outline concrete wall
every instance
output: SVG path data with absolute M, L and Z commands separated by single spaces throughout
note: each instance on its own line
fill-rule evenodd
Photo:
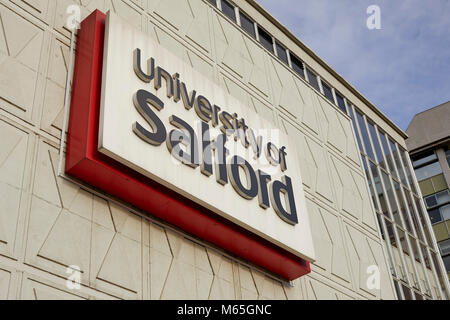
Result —
M 115 298 L 150 299 L 186 298 L 199 299 L 391 299 L 395 297 L 381 242 L 350 119 L 316 92 L 222 15 L 203 0 L 102 0 L 80 1 L 33 0 L 0 1 L 0 299 L 92 299 Z M 70 32 L 63 27 L 66 21 L 66 9 L 69 4 L 82 5 L 83 18 L 95 9 L 113 11 L 169 49 L 219 85 L 230 94 L 240 99 L 295 139 L 301 150 L 298 155 L 306 194 L 317 259 L 311 274 L 295 281 L 292 286 L 272 278 L 254 267 L 247 266 L 202 243 L 195 242 L 161 224 L 150 221 L 146 216 L 81 188 L 57 175 L 59 137 L 63 119 L 64 90 L 67 71 Z M 78 265 L 82 271 L 82 290 L 69 290 L 65 285 L 68 265 Z M 370 290 L 366 287 L 367 269 L 371 265 L 378 265 L 381 271 L 381 290 Z

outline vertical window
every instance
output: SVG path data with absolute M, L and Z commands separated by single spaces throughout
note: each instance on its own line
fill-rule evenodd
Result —
M 356 137 L 359 148 L 360 151 L 363 152 L 363 148 L 362 147 L 360 138 L 358 130 L 357 131 L 356 120 L 354 114 L 353 109 L 349 103 L 349 113 L 352 120 L 352 123 L 353 127 Z
M 400 161 L 396 145 L 390 138 L 389 141 L 389 142 L 393 156 L 393 158 L 397 167 L 399 176 L 400 176 L 400 181 L 401 179 L 402 183 L 406 185 L 406 182 L 404 174 L 402 167 L 402 165 Z
M 446 152 L 445 150 L 448 165 L 450 168 L 450 151 L 447 147 L 446 150 Z
M 295 72 L 303 78 L 305 78 L 304 72 L 304 68 L 303 64 L 300 59 L 295 56 L 292 53 L 290 54 L 292 67 Z
M 216 7 L 217 7 L 217 5 L 216 0 L 208 0 L 210 3 Z
M 374 125 L 369 121 L 368 120 L 368 125 L 373 144 L 378 161 L 378 162 L 382 168 L 386 169 L 385 163 L 384 162 L 383 157 L 375 129 Z
M 347 113 L 344 100 L 343 96 L 341 95 L 337 92 L 335 92 L 336 94 L 336 98 L 338 106 L 344 113 Z
M 431 223 L 433 224 L 438 223 L 442 221 L 442 216 L 441 218 L 440 210 L 438 209 L 431 209 L 433 210 L 429 210 L 428 212 L 430 219 Z
M 403 162 L 404 168 L 406 172 L 407 178 L 408 179 L 411 190 L 415 193 L 417 193 L 414 182 L 413 177 L 409 164 L 409 158 L 408 154 L 406 150 L 400 149 L 401 157 Z
M 361 134 L 362 138 L 366 151 L 367 156 L 373 161 L 375 162 L 374 157 L 374 156 L 367 131 L 367 130 L 362 114 L 357 111 L 356 110 L 356 114 Z
M 414 167 L 419 167 L 426 164 L 437 161 L 438 159 L 434 151 L 429 152 L 425 153 L 415 156 L 412 157 L 412 162 Z
M 329 85 L 322 81 L 322 85 L 325 97 L 334 104 L 334 100 L 332 92 L 332 90 Z
M 256 38 L 254 22 L 244 14 L 240 11 L 240 17 L 241 27 L 250 35 L 254 38 Z
M 288 64 L 288 59 L 286 49 L 280 44 L 276 41 L 276 45 L 277 55 L 285 64 Z
M 236 23 L 236 20 L 235 7 L 227 1 L 225 0 L 221 0 L 221 4 L 223 13 Z
M 320 91 L 319 83 L 318 82 L 317 75 L 312 72 L 309 68 L 306 68 L 306 70 L 308 77 L 309 82 L 316 90 Z
M 387 143 L 386 136 L 380 129 L 379 131 L 379 135 L 383 149 L 386 159 L 389 171 L 392 173 L 394 177 L 398 177 L 397 176 L 395 172 L 393 162 L 393 158 L 390 150 Z
M 260 43 L 268 50 L 273 53 L 274 51 L 273 47 L 272 36 L 268 33 L 262 29 L 258 26 L 258 30 L 259 38 Z

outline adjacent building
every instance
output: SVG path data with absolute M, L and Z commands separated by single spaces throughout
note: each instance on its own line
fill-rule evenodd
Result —
M 429 216 L 441 255 L 448 275 L 450 275 L 450 165 L 450 101 L 415 115 L 408 127 L 406 131 L 409 137 L 406 141 L 408 149 L 419 185 Z
M 0 192 L 0 299 L 383 299 L 449 299 L 450 294 L 446 271 L 440 255 L 445 246 L 441 233 L 434 233 L 407 148 L 407 135 L 330 66 L 255 1 L 201 0 L 112 0 L 108 1 L 0 0 Z M 182 81 L 215 101 L 228 101 L 231 115 L 238 104 L 251 128 L 255 119 L 281 132 L 296 146 L 286 150 L 289 161 L 299 168 L 300 176 L 291 176 L 298 185 L 295 195 L 303 205 L 298 220 L 287 226 L 279 219 L 282 203 L 278 201 L 276 211 L 249 189 L 235 181 L 239 171 L 235 169 L 232 184 L 222 180 L 224 193 L 218 192 L 212 168 L 177 166 L 166 149 L 157 165 L 162 176 L 183 170 L 181 182 L 192 187 L 179 190 L 166 181 L 151 179 L 145 170 L 131 172 L 125 162 L 115 166 L 117 175 L 127 171 L 132 179 L 168 196 L 154 212 L 142 209 L 145 198 L 138 204 L 125 201 L 121 194 L 115 194 L 78 179 L 64 170 L 66 151 L 73 156 L 73 136 L 62 129 L 72 127 L 78 114 L 69 113 L 70 104 L 65 104 L 65 93 L 79 92 L 80 66 L 85 56 L 77 51 L 74 77 L 70 59 L 71 32 L 67 28 L 69 5 L 80 5 L 82 20 L 96 16 L 94 30 L 78 30 L 92 36 L 92 43 L 101 43 L 109 36 L 118 52 L 131 43 L 129 38 L 121 38 L 121 29 L 103 36 L 106 12 L 139 39 L 140 50 L 124 54 L 123 74 L 108 73 L 109 87 L 117 88 L 117 96 L 130 95 L 122 107 L 151 134 L 145 115 L 145 95 L 138 107 L 133 102 L 129 79 L 149 92 L 146 98 L 153 97 L 154 114 L 162 114 L 162 103 L 169 110 L 190 117 L 188 96 L 181 97 L 166 88 L 170 81 Z M 271 225 L 246 225 L 243 218 L 260 224 L 259 216 L 272 215 L 271 219 L 291 233 L 299 226 L 311 231 L 313 250 L 301 256 L 306 274 L 289 282 L 283 275 L 285 270 L 269 270 L 258 263 L 262 258 L 241 250 L 226 238 L 221 239 L 205 230 L 186 231 L 182 224 L 193 226 L 188 215 L 202 211 L 217 219 L 221 196 L 237 219 L 231 220 L 224 214 L 218 220 L 229 231 L 242 230 L 247 240 L 259 245 L 273 240 Z M 155 65 L 169 71 L 154 84 L 150 71 L 152 53 L 144 48 L 162 48 Z M 87 74 L 85 83 L 100 86 L 102 75 L 99 62 Z M 443 191 L 443 179 L 432 179 L 427 196 Z M 128 146 L 140 145 L 144 148 L 166 148 L 166 142 L 152 147 L 138 140 L 132 140 Z M 287 250 L 293 247 L 279 231 L 277 245 Z M 94 47 L 94 54 L 115 51 L 106 45 Z M 203 109 L 196 105 L 196 112 L 209 120 L 204 98 Z M 156 214 L 164 211 L 162 215 L 181 218 L 174 224 Z M 233 205 L 244 201 L 241 196 L 246 196 L 248 201 L 240 212 Z M 87 103 L 99 103 L 102 92 L 98 91 Z M 164 210 L 167 204 L 177 202 L 178 211 Z M 277 183 L 279 192 L 289 184 L 284 180 Z M 112 173 L 105 182 L 117 183 Z M 134 124 L 128 123 L 124 128 L 131 131 Z M 172 148 L 177 142 L 173 139 L 167 142 Z M 102 151 L 93 143 L 94 153 Z M 299 260 L 289 251 L 287 257 Z M 204 185 L 212 186 L 209 195 Z M 127 139 L 146 138 L 131 135 Z M 442 151 L 436 155 L 442 163 Z M 242 191 L 233 195 L 233 187 Z M 446 211 L 439 208 L 443 220 Z M 140 150 L 128 150 L 136 155 Z

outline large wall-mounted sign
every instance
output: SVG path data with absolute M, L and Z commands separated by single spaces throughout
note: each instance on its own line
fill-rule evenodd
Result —
M 210 78 L 198 72 L 173 53 L 162 47 L 147 35 L 135 29 L 114 14 L 96 11 L 83 22 L 79 31 L 68 141 L 66 172 L 84 181 L 182 229 L 291 280 L 310 272 L 309 262 L 314 261 L 314 252 L 295 146 L 285 134 L 241 102 L 232 97 Z

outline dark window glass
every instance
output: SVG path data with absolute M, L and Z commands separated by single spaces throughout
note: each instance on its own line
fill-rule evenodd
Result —
M 259 27 L 258 28 L 259 40 L 262 45 L 268 50 L 273 53 L 273 44 L 271 35 Z
M 256 38 L 254 24 L 254 22 L 241 12 L 240 13 L 240 20 L 242 28 L 249 34 L 254 38 Z
M 306 69 L 308 76 L 309 83 L 317 90 L 320 91 L 320 88 L 318 82 L 317 75 L 312 72 L 309 68 L 306 68 Z
M 380 129 L 379 131 L 379 135 L 384 152 L 386 158 L 389 171 L 395 176 L 393 177 L 397 177 L 397 175 L 395 173 L 391 151 L 390 151 L 387 143 L 386 136 Z
M 347 113 L 346 110 L 344 99 L 337 91 L 336 93 L 336 98 L 338 106 L 344 113 Z
M 324 82 L 322 82 L 322 85 L 325 97 L 333 103 L 334 103 L 333 95 L 332 93 L 332 89 Z
M 448 256 L 443 257 L 443 261 L 447 272 L 450 272 L 450 255 L 446 255 Z
M 385 240 L 385 236 L 382 224 L 382 220 L 380 219 L 382 219 L 381 215 L 377 213 L 377 215 L 376 213 L 378 223 L 380 230 L 383 240 Z
M 415 156 L 412 157 L 413 165 L 414 167 L 418 167 L 422 165 L 426 164 L 430 162 L 435 162 L 433 161 L 438 160 L 436 154 L 433 152 L 429 152 L 427 153 Z
M 383 158 L 380 145 L 379 144 L 375 129 L 373 124 L 369 121 L 368 120 L 368 125 L 371 137 L 372 137 L 372 142 L 375 149 L 375 152 L 378 159 L 378 163 L 384 168 L 386 169 L 386 167 Z
M 438 204 L 436 198 L 436 197 L 437 196 L 433 195 L 425 198 L 425 202 L 428 208 L 436 206 Z
M 359 132 L 358 132 L 353 111 L 350 105 L 349 106 L 349 113 L 352 120 L 352 124 L 354 129 L 358 144 L 359 148 L 359 149 L 362 153 L 363 151 L 360 139 Z
M 448 164 L 449 168 L 450 166 L 450 150 L 446 150 L 446 156 Z
M 406 185 L 406 182 L 403 170 L 402 169 L 402 165 L 400 161 L 396 146 L 394 142 L 390 139 L 389 138 L 389 142 L 393 156 L 395 163 L 397 166 L 398 172 L 400 176 L 400 181 L 401 179 L 402 183 Z
M 295 56 L 291 53 L 290 58 L 291 56 L 291 62 L 293 70 L 303 78 L 305 77 L 304 72 L 304 67 L 302 62 Z
M 402 288 L 404 295 L 404 299 L 407 300 L 413 300 L 411 292 L 411 290 L 407 287 L 403 285 L 402 284 Z
M 406 150 L 400 149 L 400 151 L 402 159 L 406 173 L 408 181 L 412 191 L 415 193 L 417 193 L 414 183 L 413 178 L 410 167 L 409 162 L 409 156 Z
M 450 254 L 450 239 L 448 239 L 443 241 L 442 241 L 438 243 L 438 245 L 442 255 L 444 256 L 448 254 Z
M 367 131 L 363 117 L 357 110 L 356 113 L 356 114 L 359 126 L 366 151 L 366 152 L 368 156 L 371 160 L 375 161 L 374 156 Z
M 277 42 L 276 43 L 277 55 L 284 63 L 288 64 L 288 59 L 286 49 Z
M 236 19 L 235 10 L 234 6 L 229 3 L 229 2 L 225 0 L 221 0 L 222 10 L 225 15 L 235 22 L 236 22 Z
M 439 209 L 433 209 L 428 211 L 431 223 L 434 224 L 439 222 L 442 221 L 442 220 Z
M 217 6 L 216 0 L 209 0 L 209 2 L 215 6 L 216 8 Z
M 393 224 L 389 221 L 391 220 L 385 219 L 385 223 L 388 235 L 392 246 L 397 247 L 396 239 L 394 233 L 393 228 Z

